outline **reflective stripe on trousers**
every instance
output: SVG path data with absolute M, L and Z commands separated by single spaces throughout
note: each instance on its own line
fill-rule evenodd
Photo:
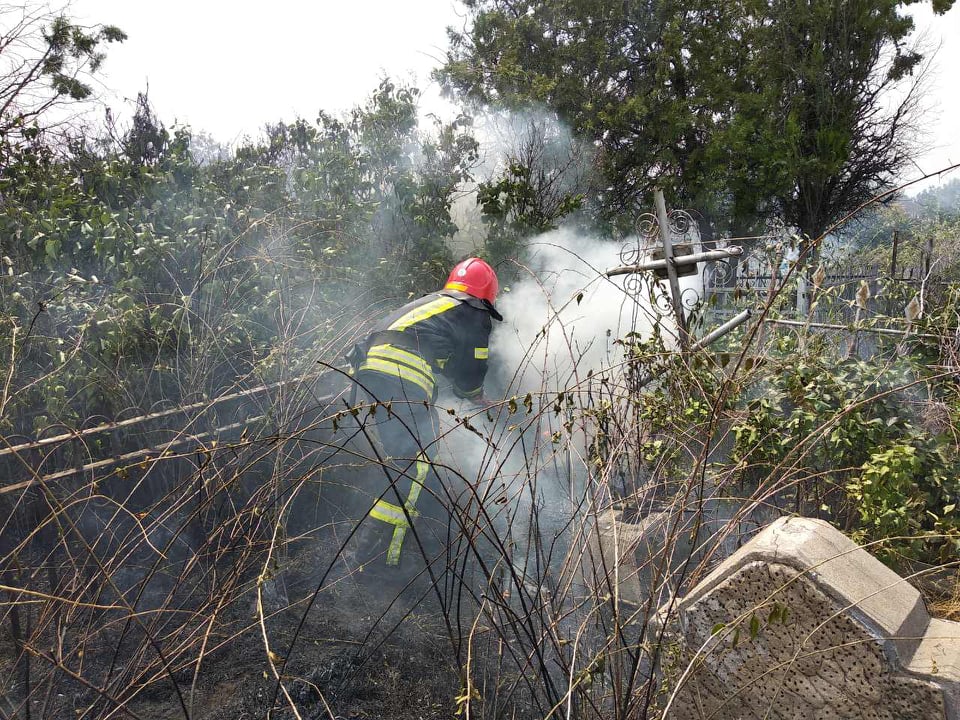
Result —
M 394 526 L 394 530 L 387 550 L 386 565 L 398 565 L 403 541 L 409 525 L 408 517 L 412 519 L 419 514 L 415 507 L 425 481 L 429 467 L 429 461 L 424 454 L 420 452 L 415 463 L 416 467 L 416 477 L 412 480 L 410 490 L 403 507 L 388 502 L 381 498 L 374 506 L 369 513 L 370 517 Z

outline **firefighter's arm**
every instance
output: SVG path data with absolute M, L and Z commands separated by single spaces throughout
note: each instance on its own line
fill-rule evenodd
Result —
M 466 322 L 459 340 L 456 356 L 452 362 L 449 375 L 455 395 L 476 402 L 483 398 L 483 386 L 488 366 L 489 354 L 488 344 L 491 327 L 489 316 L 485 313 L 481 315 L 479 313 L 469 318 L 473 322 Z
M 459 397 L 478 402 L 483 398 L 483 384 L 486 373 L 489 351 L 487 347 L 473 347 L 473 357 L 462 358 L 454 367 L 450 378 L 454 393 Z

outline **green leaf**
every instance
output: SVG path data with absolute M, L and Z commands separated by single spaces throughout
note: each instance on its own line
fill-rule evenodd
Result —
M 44 248 L 46 257 L 52 260 L 57 260 L 59 255 L 60 245 L 59 240 L 54 237 L 48 237 L 45 242 Z

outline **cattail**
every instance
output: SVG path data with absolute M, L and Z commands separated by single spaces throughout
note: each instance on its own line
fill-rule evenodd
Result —
M 910 324 L 921 316 L 921 307 L 918 296 L 914 296 L 905 308 L 905 316 L 909 325 Z
M 869 286 L 866 280 L 861 280 L 856 295 L 856 302 L 858 307 L 864 310 L 867 310 L 867 303 L 871 295 Z
M 826 271 L 822 263 L 818 268 L 811 278 L 813 283 L 816 288 L 819 288 L 823 283 L 826 278 Z

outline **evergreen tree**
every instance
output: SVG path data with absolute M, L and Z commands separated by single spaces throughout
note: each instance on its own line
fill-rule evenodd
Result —
M 584 0 L 467 0 L 470 20 L 464 32 L 451 31 L 447 62 L 439 74 L 448 89 L 480 105 L 516 108 L 544 104 L 599 147 L 601 176 L 592 190 L 607 214 L 633 213 L 637 204 L 648 205 L 652 186 L 665 187 L 674 203 L 695 207 L 727 226 L 742 229 L 766 217 L 779 217 L 812 238 L 887 186 L 910 156 L 913 113 L 917 110 L 917 76 L 921 55 L 904 44 L 914 25 L 898 0 L 739 0 L 727 3 L 666 0 L 589 1 Z M 933 9 L 941 14 L 952 6 L 952 0 L 938 0 Z M 893 89 L 900 92 L 900 101 L 890 105 Z

